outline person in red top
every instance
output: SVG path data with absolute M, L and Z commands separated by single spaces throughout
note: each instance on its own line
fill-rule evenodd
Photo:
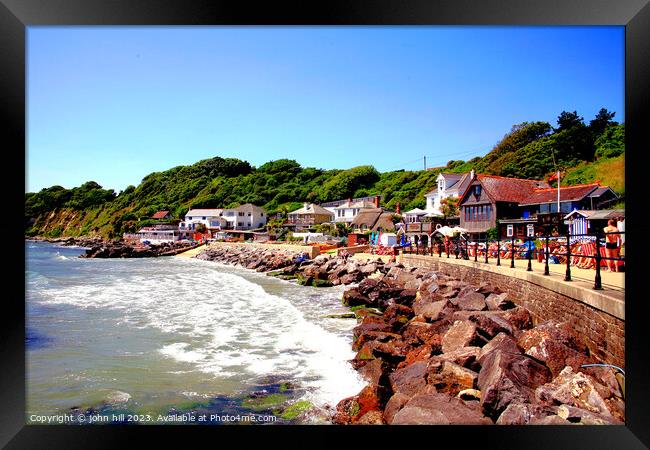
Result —
M 620 234 L 612 234 L 620 232 L 616 226 L 616 222 L 613 218 L 608 221 L 608 226 L 604 228 L 606 244 L 605 253 L 607 258 L 619 258 L 620 247 L 621 241 Z M 607 264 L 610 270 L 614 272 L 618 272 L 618 261 L 608 259 Z

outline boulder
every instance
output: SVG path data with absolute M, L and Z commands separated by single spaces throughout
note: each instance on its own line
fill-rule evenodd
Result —
M 578 423 L 592 425 L 603 425 L 622 424 L 623 422 L 611 416 L 598 414 L 587 410 L 566 405 L 560 405 L 557 409 L 557 415 L 560 417 L 573 423 Z
M 484 346 L 480 350 L 477 360 L 480 365 L 483 365 L 483 362 L 488 355 L 492 352 L 496 350 L 500 350 L 509 353 L 521 353 L 521 351 L 517 345 L 515 340 L 510 336 L 502 332 L 498 334 Z
M 515 307 L 504 312 L 503 317 L 511 323 L 515 329 L 520 330 L 524 330 L 532 328 L 533 324 L 532 316 L 528 310 L 522 307 Z
M 429 343 L 435 349 L 437 354 L 441 349 L 440 329 L 445 324 L 431 324 L 424 322 L 414 321 L 408 322 L 402 330 L 402 337 L 408 344 L 416 346 Z
M 556 415 L 557 411 L 557 407 L 553 407 L 527 403 L 519 403 L 513 402 L 508 405 L 498 418 L 496 422 L 497 425 L 524 425 L 529 424 L 532 420 L 539 419 L 544 417 Z
M 392 395 L 388 401 L 385 407 L 384 412 L 384 419 L 386 423 L 391 423 L 396 413 L 400 411 L 403 407 L 410 399 L 411 397 L 405 394 L 399 392 Z
M 476 409 L 471 407 L 464 401 L 445 394 L 434 393 L 416 395 L 407 402 L 394 416 L 390 424 L 450 425 L 448 424 L 461 425 L 483 425 L 492 424 L 491 420 L 485 417 Z
M 484 314 L 475 314 L 470 316 L 470 320 L 476 324 L 478 330 L 481 334 L 489 339 L 493 338 L 500 333 L 505 333 L 511 335 L 514 333 L 513 325 L 501 315 L 499 313 L 490 311 L 485 311 Z
M 472 292 L 462 297 L 457 298 L 455 302 L 452 301 L 456 306 L 462 310 L 479 311 L 486 309 L 486 305 L 485 298 L 482 294 L 476 292 Z
M 437 302 L 424 304 L 417 307 L 414 306 L 414 312 L 417 314 L 422 316 L 429 321 L 433 322 L 439 320 L 443 316 L 444 312 L 448 311 L 451 304 L 446 300 Z
M 488 296 L 485 300 L 488 310 L 494 311 L 511 309 L 515 307 L 515 305 L 512 301 L 508 299 L 508 293 L 497 294 L 493 293 Z
M 369 411 L 359 418 L 356 424 L 361 425 L 382 425 L 385 423 L 383 419 L 383 412 L 376 410 Z
M 385 385 L 387 381 L 387 370 L 386 363 L 379 359 L 375 359 L 370 361 L 358 370 L 359 374 L 371 385 Z
M 498 349 L 489 353 L 483 361 L 477 383 L 482 393 L 481 406 L 484 414 L 496 419 L 511 402 L 528 403 L 534 399 L 534 389 L 552 379 L 549 369 L 545 366 L 524 355 L 508 353 L 502 350 Z
M 368 316 L 363 318 L 360 324 L 353 328 L 353 334 L 355 340 L 362 334 L 369 331 L 375 331 L 390 332 L 391 330 L 386 320 L 383 316 Z
M 477 293 L 477 287 L 472 285 L 471 285 L 463 287 L 463 288 L 459 290 L 457 297 L 460 298 L 458 299 L 463 298 L 467 295 Z
M 438 392 L 444 393 L 455 396 L 462 390 L 470 389 L 474 389 L 478 377 L 478 373 L 449 361 L 444 361 L 440 371 L 433 373 L 429 371 L 427 382 L 435 387 Z
M 449 352 L 433 356 L 430 359 L 430 365 L 436 362 L 441 364 L 445 361 L 449 361 L 461 366 L 468 368 L 474 371 L 479 371 L 481 367 L 477 362 L 477 358 L 481 351 L 481 348 L 471 346 L 469 347 L 465 347 Z
M 423 361 L 428 361 L 432 354 L 434 350 L 433 346 L 428 344 L 424 344 L 413 349 L 407 352 L 405 360 L 399 363 L 397 367 L 399 369 L 412 364 L 416 362 Z
M 455 321 L 449 329 L 444 335 L 442 339 L 442 348 L 444 354 L 464 347 L 475 345 L 479 337 L 477 333 L 477 329 L 475 324 L 469 321 Z
M 361 293 L 358 288 L 352 288 L 344 291 L 342 301 L 344 305 L 352 307 L 354 306 L 365 305 L 371 306 L 373 303 L 371 299 L 367 296 Z
M 422 388 L 426 385 L 427 367 L 427 362 L 415 362 L 415 363 L 400 369 L 395 370 L 389 377 L 391 389 L 395 393 L 401 393 L 409 396 L 413 396 Z
M 587 347 L 581 342 L 573 332 L 569 324 L 547 321 L 521 334 L 517 343 L 527 354 L 545 363 L 551 371 L 554 377 L 559 375 L 566 365 L 570 366 L 575 370 L 579 369 L 581 365 L 589 362 Z
M 531 425 L 570 425 L 572 423 L 556 415 L 552 415 L 539 418 L 534 418 L 528 423 Z
M 358 330 L 354 335 L 354 341 L 352 347 L 353 350 L 357 350 L 361 348 L 364 344 L 370 341 L 388 342 L 388 341 L 397 339 L 401 339 L 401 335 L 387 331 L 377 331 L 372 329 L 371 325 Z
M 560 405 L 562 404 L 586 410 L 596 414 L 611 418 L 614 418 L 614 414 L 609 410 L 610 406 L 603 397 L 602 392 L 606 391 L 606 387 L 602 386 L 596 387 L 599 383 L 591 376 L 582 372 L 576 372 L 568 365 L 553 381 L 544 385 L 538 387 L 535 392 L 535 396 L 541 403 L 549 405 Z

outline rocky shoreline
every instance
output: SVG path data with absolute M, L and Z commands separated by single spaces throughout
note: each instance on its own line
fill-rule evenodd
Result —
M 170 256 L 180 253 L 199 246 L 200 244 L 184 242 L 178 242 L 146 245 L 119 240 L 109 241 L 101 238 L 87 237 L 76 238 L 72 237 L 66 238 L 29 238 L 29 240 L 53 243 L 62 246 L 74 246 L 85 247 L 88 249 L 78 257 L 82 258 L 142 258 L 147 257 Z
M 73 237 L 51 238 L 42 237 L 36 236 L 38 237 L 27 237 L 26 240 L 38 241 L 52 243 L 63 246 L 68 246 L 91 247 L 99 245 L 106 243 L 110 243 L 112 241 L 107 241 L 99 237 Z
M 221 247 L 208 249 L 195 257 L 201 259 L 241 266 L 285 279 L 294 279 L 300 284 L 321 287 L 343 284 L 357 284 L 343 292 L 343 303 L 351 308 L 358 323 L 354 330 L 353 348 L 357 353 L 351 364 L 368 383 L 358 394 L 339 401 L 332 422 L 338 424 L 622 424 L 624 420 L 624 378 L 609 367 L 582 367 L 580 365 L 598 362 L 567 323 L 545 322 L 534 326 L 529 311 L 519 306 L 497 287 L 484 282 L 477 286 L 428 270 L 405 267 L 398 263 L 385 263 L 381 260 L 363 262 L 346 256 L 333 257 L 322 255 L 312 260 L 302 260 L 294 253 L 284 251 Z

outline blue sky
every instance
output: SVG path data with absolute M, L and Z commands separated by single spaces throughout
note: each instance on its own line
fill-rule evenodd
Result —
M 554 124 L 561 110 L 576 111 L 588 122 L 602 106 L 616 113 L 615 120 L 624 121 L 624 27 L 405 27 L 29 27 L 27 43 L 27 192 L 58 184 L 70 188 L 90 180 L 117 191 L 139 183 L 146 174 L 216 156 L 240 158 L 258 166 L 272 159 L 293 158 L 306 167 L 343 168 L 372 163 L 379 171 L 422 169 L 425 154 L 428 167 L 445 165 L 448 160 L 484 156 L 517 122 L 543 120 Z

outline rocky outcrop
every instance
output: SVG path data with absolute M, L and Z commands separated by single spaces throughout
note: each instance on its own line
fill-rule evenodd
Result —
M 141 258 L 146 257 L 169 256 L 188 250 L 197 246 L 198 244 L 180 242 L 164 243 L 157 245 L 136 245 L 122 241 L 117 241 L 93 246 L 80 256 L 82 258 Z
M 589 351 L 565 323 L 547 322 L 534 327 L 532 317 L 526 309 L 515 305 L 512 298 L 486 283 L 476 286 L 443 275 L 394 265 L 379 277 L 365 280 L 344 292 L 343 303 L 381 312 L 357 316 L 358 324 L 354 329 L 354 349 L 357 353 L 352 365 L 359 371 L 370 384 L 356 396 L 342 401 L 337 406 L 336 423 L 379 423 L 377 411 L 382 411 L 385 424 L 594 424 L 617 423 L 623 420 L 624 402 L 618 382 L 611 369 L 581 368 L 582 363 L 589 360 Z M 370 393 L 376 393 L 377 401 L 369 403 Z M 366 407 L 366 414 L 357 414 Z

